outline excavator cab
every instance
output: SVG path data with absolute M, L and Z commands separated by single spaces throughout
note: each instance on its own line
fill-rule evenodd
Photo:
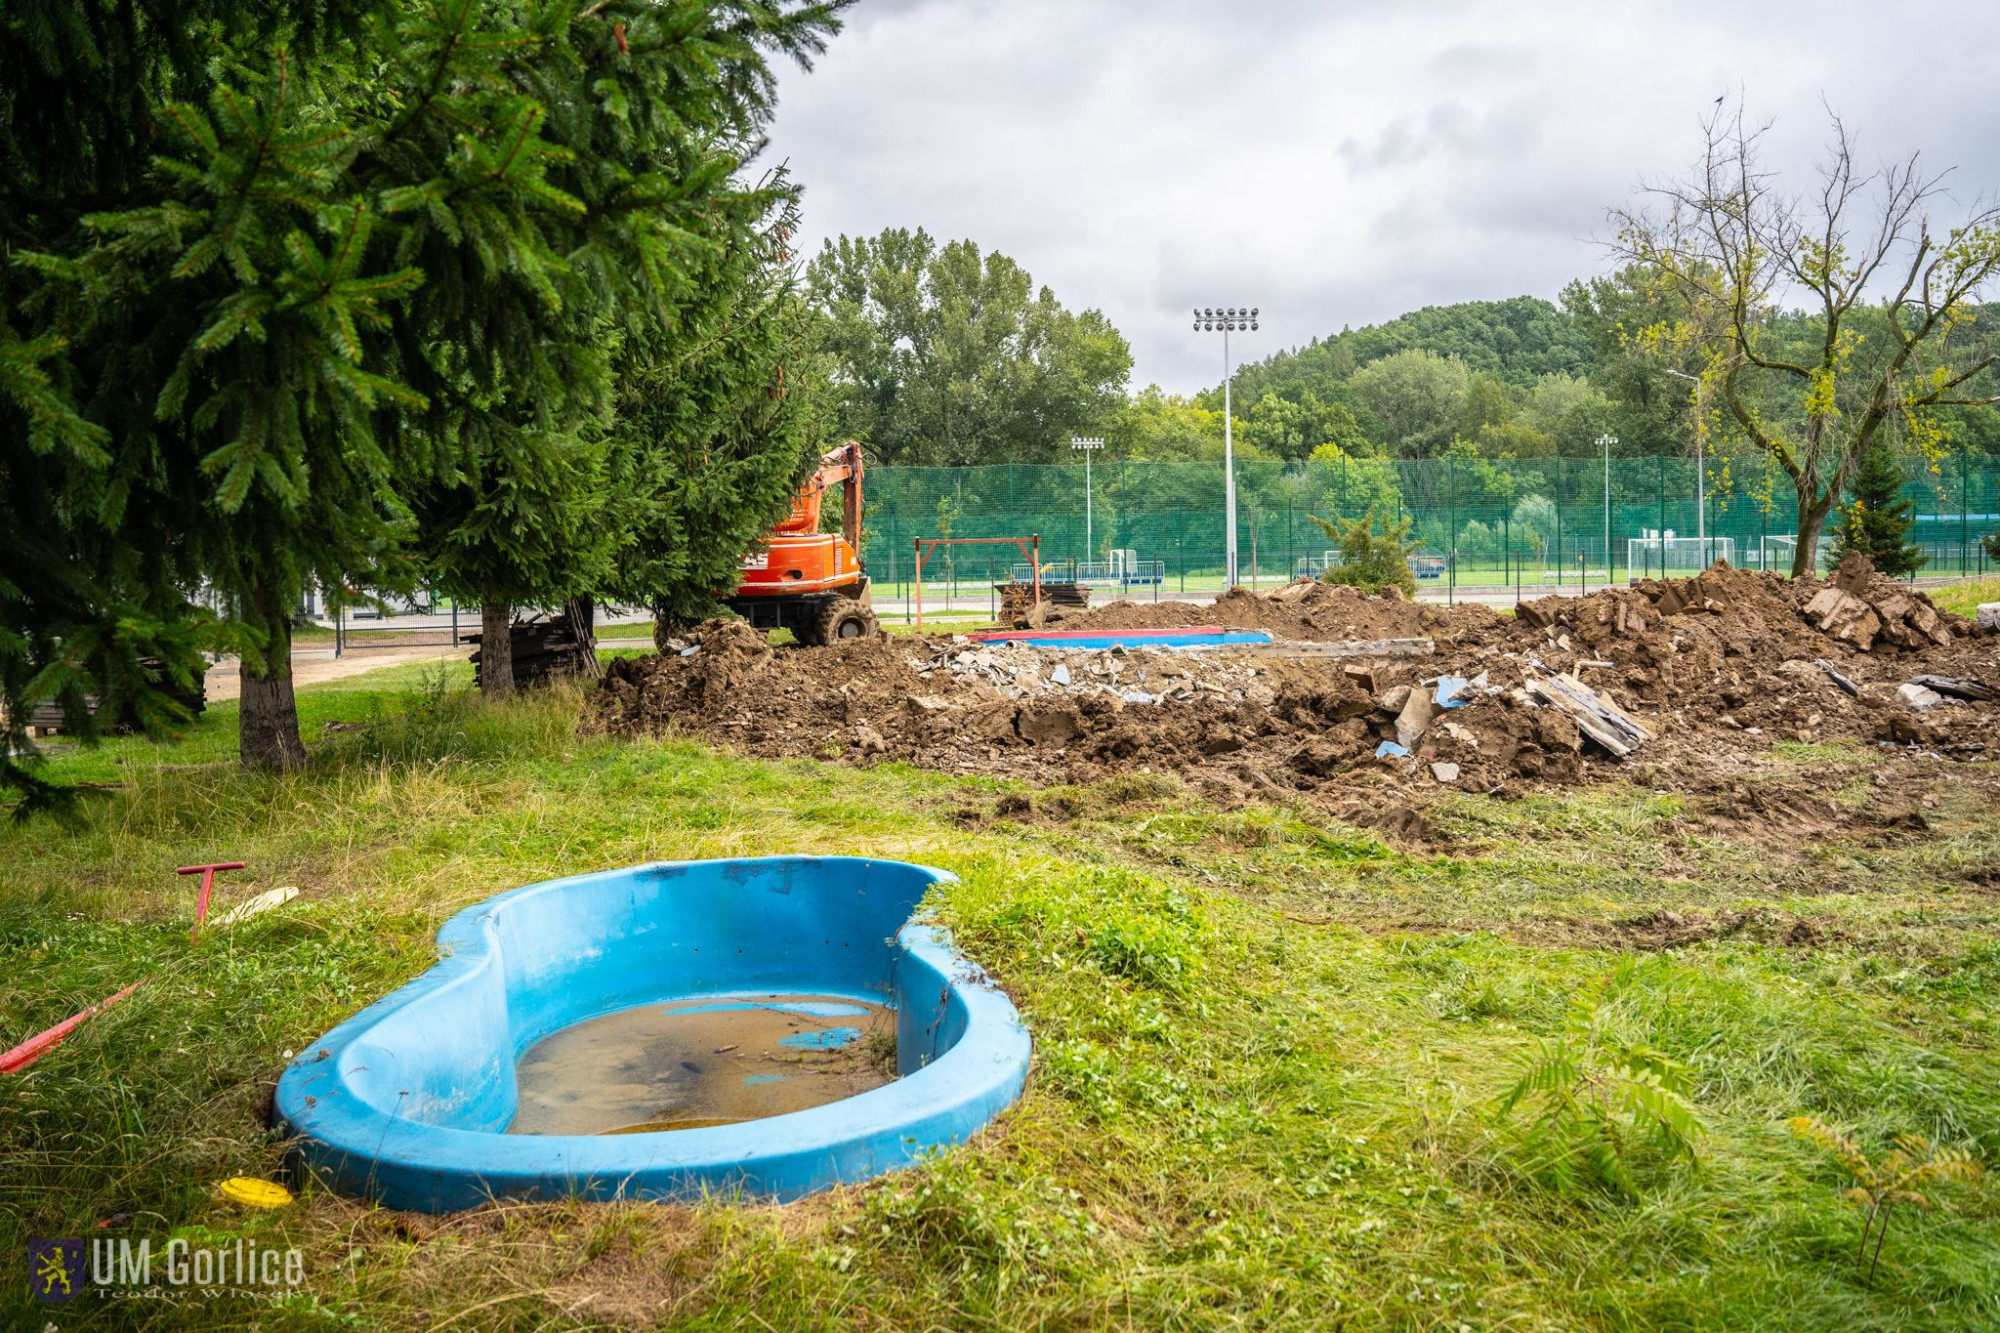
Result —
M 871 636 L 879 629 L 871 604 L 870 587 L 856 548 L 862 526 L 863 461 L 860 444 L 851 440 L 828 452 L 795 497 L 790 513 L 744 558 L 739 585 L 724 603 L 757 629 L 789 628 L 800 644 L 812 646 Z M 831 486 L 843 485 L 843 533 L 819 532 L 823 498 Z

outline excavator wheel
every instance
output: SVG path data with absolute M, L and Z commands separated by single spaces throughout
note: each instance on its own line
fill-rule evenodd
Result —
M 823 645 L 835 644 L 840 641 L 871 637 L 877 632 L 877 621 L 871 609 L 857 601 L 841 598 L 831 603 L 823 613 L 815 629 L 812 642 Z

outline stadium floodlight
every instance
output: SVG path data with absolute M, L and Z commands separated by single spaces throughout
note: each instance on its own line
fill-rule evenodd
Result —
M 1223 332 L 1225 407 L 1225 539 L 1224 563 L 1226 587 L 1236 587 L 1238 579 L 1236 487 L 1233 463 L 1233 433 L 1231 417 L 1231 363 L 1229 347 L 1229 333 L 1258 330 L 1258 307 L 1194 308 L 1196 332 Z

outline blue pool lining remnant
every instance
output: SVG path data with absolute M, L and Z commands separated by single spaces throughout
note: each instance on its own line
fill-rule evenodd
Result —
M 1273 635 L 1263 631 L 1228 631 L 1209 633 L 1162 634 L 1156 631 L 1142 634 L 1107 630 L 1100 634 L 1067 634 L 1061 638 L 1039 636 L 1030 631 L 982 637 L 982 641 L 1050 649 L 1169 648 L 1191 648 L 1258 645 L 1273 642 Z
M 440 960 L 419 977 L 335 1028 L 286 1067 L 277 1090 L 277 1112 L 304 1164 L 336 1189 L 400 1208 L 442 1213 L 497 1198 L 682 1199 L 739 1194 L 784 1200 L 905 1166 L 936 1147 L 963 1141 L 1019 1097 L 1027 1072 L 1031 1043 L 1013 1005 L 982 970 L 954 950 L 947 932 L 913 917 L 925 891 L 954 877 L 927 867 L 861 858 L 796 856 L 653 864 L 529 885 L 460 911 L 439 930 Z M 517 1104 L 515 1066 L 525 1050 L 554 1032 L 633 1005 L 753 1001 L 784 994 L 863 999 L 895 1008 L 899 1079 L 861 1094 L 801 1111 L 727 1125 L 611 1135 L 508 1135 Z

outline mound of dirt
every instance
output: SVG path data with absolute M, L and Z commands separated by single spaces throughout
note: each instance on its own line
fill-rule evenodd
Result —
M 1064 628 L 1125 628 L 1212 624 L 1267 630 L 1282 641 L 1262 650 L 1058 650 L 936 636 L 845 641 L 823 648 L 775 647 L 741 621 L 710 621 L 668 655 L 612 662 L 593 705 L 598 725 L 620 734 L 675 732 L 704 736 L 759 755 L 816 757 L 862 763 L 890 758 L 945 771 L 1003 774 L 1045 783 L 1095 781 L 1121 772 L 1176 772 L 1222 801 L 1320 793 L 1391 807 L 1378 788 L 1502 790 L 1578 782 L 1634 764 L 1655 775 L 1721 770 L 1779 739 L 1879 741 L 1967 759 L 2000 755 L 2000 705 L 1979 688 L 2000 686 L 1999 636 L 1939 610 L 1922 594 L 1874 574 L 1862 560 L 1821 581 L 1713 567 L 1697 577 L 1525 601 L 1510 618 L 1482 606 L 1439 607 L 1303 581 L 1263 596 L 1237 589 L 1211 606 L 1120 602 L 1061 618 Z M 1416 656 L 1332 655 L 1312 643 L 1429 639 L 1435 649 Z M 1958 683 L 1971 698 L 1910 687 L 1914 677 Z
M 1356 589 L 1302 578 L 1266 595 L 1235 587 L 1208 606 L 1176 601 L 1148 603 L 1119 600 L 1091 610 L 1052 612 L 1044 618 L 1048 627 L 1104 629 L 1166 628 L 1218 624 L 1229 628 L 1265 630 L 1277 637 L 1296 640 L 1342 640 L 1408 638 L 1448 632 L 1460 613 L 1497 618 L 1489 609 L 1453 609 L 1410 602 L 1395 592 L 1373 597 Z

